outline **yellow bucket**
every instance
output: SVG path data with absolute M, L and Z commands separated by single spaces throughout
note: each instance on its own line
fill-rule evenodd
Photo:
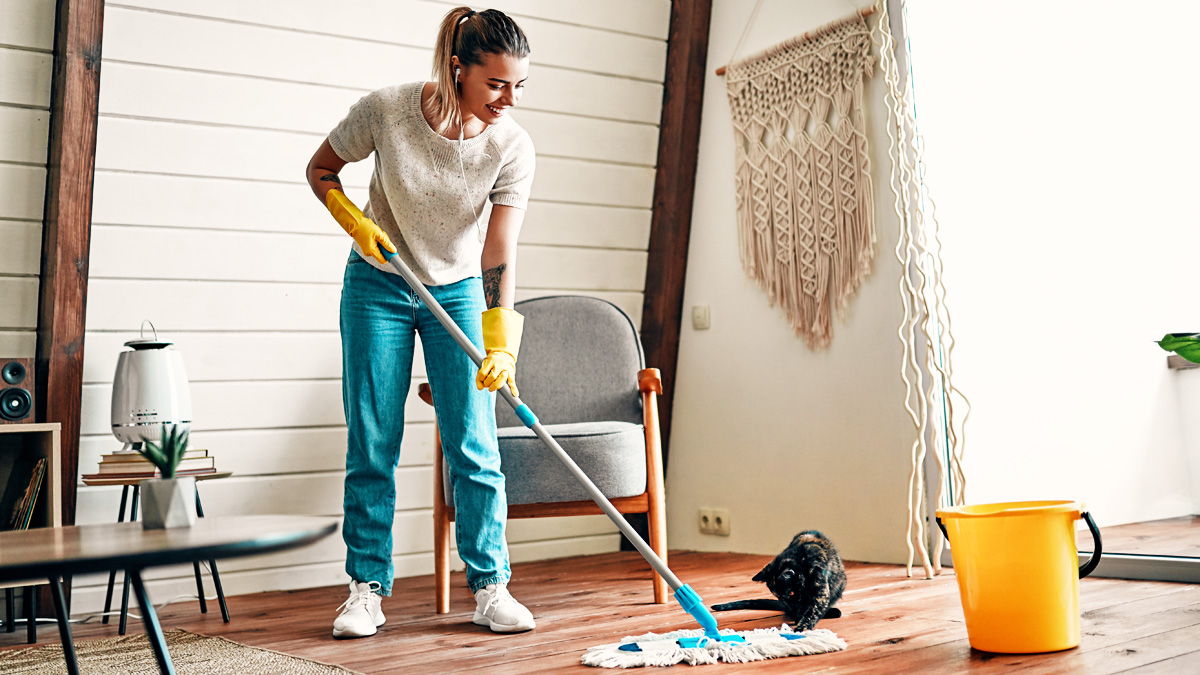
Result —
M 962 506 L 936 510 L 937 522 L 950 543 L 971 647 L 979 650 L 1004 653 L 1032 653 L 1057 651 L 1077 647 L 1081 638 L 1078 581 L 1095 569 L 1102 553 L 1101 536 L 1092 518 L 1078 501 L 1034 501 Z M 1075 520 L 1085 519 L 1095 541 L 1092 556 L 1085 565 L 1079 567 L 1075 537 Z

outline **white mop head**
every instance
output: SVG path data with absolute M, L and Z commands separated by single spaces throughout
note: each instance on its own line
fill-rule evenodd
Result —
M 584 665 L 611 668 L 654 667 L 686 663 L 690 665 L 714 664 L 720 661 L 731 663 L 743 663 L 783 657 L 807 655 L 845 650 L 848 644 L 830 630 L 818 629 L 797 633 L 785 624 L 780 629 L 761 629 L 739 632 L 728 629 L 721 630 L 721 635 L 739 635 L 746 639 L 744 643 L 710 641 L 705 646 L 684 648 L 679 645 L 679 638 L 697 638 L 705 635 L 701 629 L 675 631 L 667 634 L 648 633 L 640 636 L 624 638 L 621 643 L 597 646 L 588 649 L 581 659 Z M 621 650 L 621 646 L 636 643 L 640 651 Z

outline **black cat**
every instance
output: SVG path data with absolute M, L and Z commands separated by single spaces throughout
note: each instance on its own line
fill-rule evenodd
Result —
M 753 577 L 753 581 L 764 582 L 777 599 L 744 600 L 711 606 L 714 611 L 745 609 L 760 609 L 781 611 L 795 621 L 795 630 L 802 631 L 813 629 L 820 619 L 841 617 L 841 611 L 833 606 L 842 596 L 847 583 L 843 564 L 833 543 L 818 531 L 812 530 L 799 533 L 784 550 Z

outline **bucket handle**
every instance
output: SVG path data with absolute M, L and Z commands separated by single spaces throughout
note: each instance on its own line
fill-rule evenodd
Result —
M 1080 566 L 1079 571 L 1079 579 L 1084 578 L 1094 571 L 1099 564 L 1103 551 L 1101 535 L 1099 529 L 1090 514 L 1090 512 L 1084 511 L 1080 515 L 1085 521 L 1090 531 L 1093 538 L 1094 544 L 1093 550 L 1090 557 L 1086 563 Z M 949 543 L 950 539 L 946 528 L 940 517 L 934 517 L 939 528 Z
M 1089 512 L 1085 511 L 1080 514 L 1085 521 L 1092 535 L 1094 546 L 1089 560 L 1079 568 L 1079 578 L 1083 578 L 1089 575 L 1099 565 L 1103 551 L 1101 536 L 1100 532 Z

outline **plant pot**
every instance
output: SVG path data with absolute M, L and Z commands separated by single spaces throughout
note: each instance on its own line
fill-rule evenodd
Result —
M 196 521 L 196 486 L 194 477 L 167 478 L 146 479 L 140 482 L 141 514 L 144 529 L 164 529 L 180 527 L 190 527 Z

